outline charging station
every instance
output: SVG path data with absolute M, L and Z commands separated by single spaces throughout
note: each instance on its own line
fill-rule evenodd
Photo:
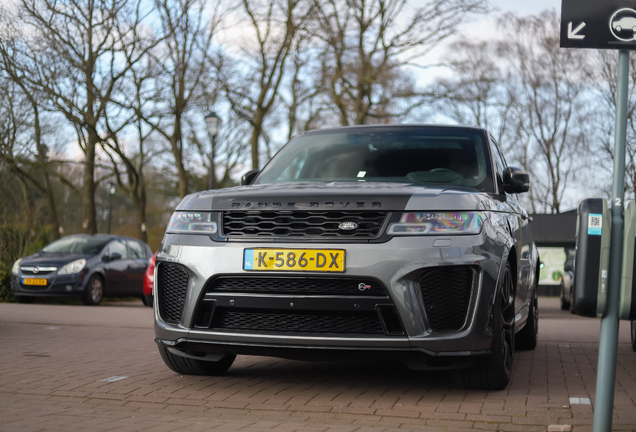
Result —
M 606 303 L 611 229 L 611 216 L 606 199 L 598 198 L 591 198 L 581 201 L 578 210 L 575 264 L 573 299 L 572 299 L 574 313 L 582 316 L 593 317 L 601 316 L 604 312 Z M 633 255 L 634 242 L 632 238 L 632 257 Z

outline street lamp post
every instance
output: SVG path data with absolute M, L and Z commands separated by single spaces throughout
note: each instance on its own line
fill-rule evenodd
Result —
M 108 223 L 108 234 L 112 233 L 111 232 L 112 210 L 112 198 L 115 193 L 116 193 L 116 184 L 113 182 L 108 182 L 107 185 L 107 189 L 109 196 L 109 202 Z
M 214 181 L 214 169 L 215 147 L 215 141 L 220 129 L 221 125 L 221 119 L 217 116 L 215 112 L 211 112 L 205 116 L 206 125 L 209 138 L 211 142 L 210 163 L 210 167 L 209 182 L 208 187 L 210 190 L 215 188 Z

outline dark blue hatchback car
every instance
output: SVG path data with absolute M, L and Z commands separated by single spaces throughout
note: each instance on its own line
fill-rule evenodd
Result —
M 11 286 L 16 300 L 23 303 L 30 302 L 37 296 L 47 296 L 52 297 L 71 296 L 80 297 L 86 305 L 98 305 L 104 296 L 136 296 L 145 301 L 143 294 L 143 283 L 145 271 L 152 255 L 150 247 L 145 243 L 133 238 L 111 235 L 97 234 L 95 235 L 71 235 L 55 241 L 34 254 L 16 261 L 12 268 Z

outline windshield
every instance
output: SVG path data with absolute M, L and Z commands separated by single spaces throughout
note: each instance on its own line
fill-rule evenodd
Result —
M 73 236 L 69 237 L 66 237 L 56 241 L 43 248 L 42 251 L 46 253 L 57 253 L 80 254 L 95 255 L 99 253 L 110 240 L 107 238 L 99 238 L 80 236 Z
M 294 139 L 284 146 L 264 169 L 254 184 L 293 182 L 391 182 L 462 186 L 492 192 L 493 186 L 489 158 L 483 132 L 470 129 L 447 127 L 392 127 L 384 128 L 352 128 L 307 134 Z

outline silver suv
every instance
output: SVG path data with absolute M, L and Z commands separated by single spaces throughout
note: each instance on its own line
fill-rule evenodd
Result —
M 155 333 L 160 352 L 167 366 L 180 374 L 224 374 L 238 354 L 273 356 L 305 360 L 377 357 L 397 358 L 413 369 L 460 369 L 456 377 L 467 388 L 500 389 L 509 384 L 514 348 L 533 349 L 537 342 L 538 317 L 537 304 L 538 257 L 527 215 L 516 196 L 529 190 L 529 174 L 508 166 L 489 132 L 475 127 L 388 125 L 351 127 L 311 131 L 294 138 L 260 171 L 247 172 L 240 187 L 196 193 L 185 197 L 173 214 L 156 259 Z

